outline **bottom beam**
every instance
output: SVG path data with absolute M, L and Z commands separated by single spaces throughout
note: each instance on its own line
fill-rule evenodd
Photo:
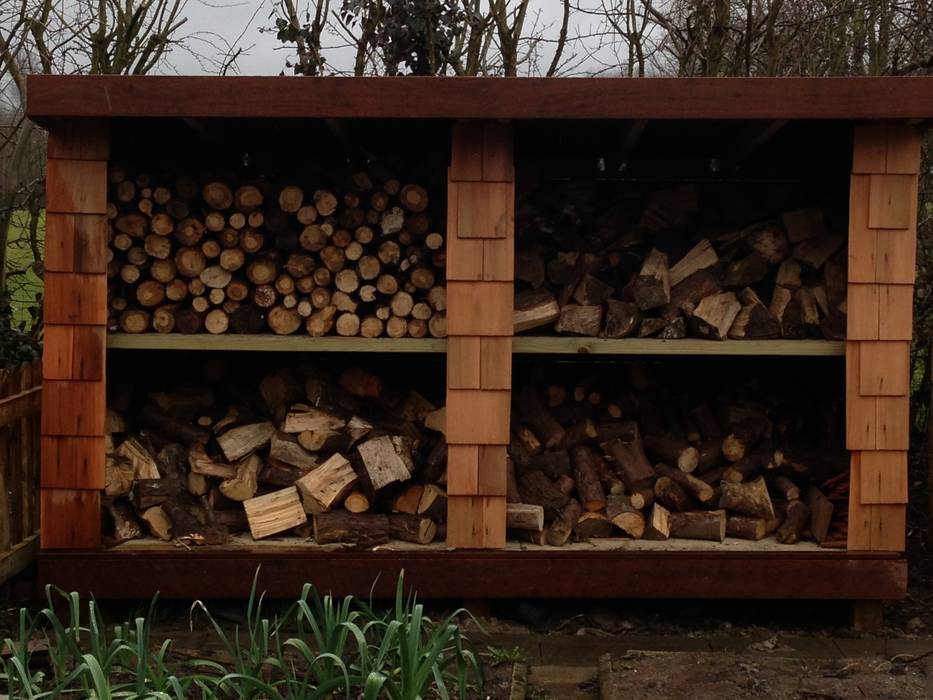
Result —
M 807 554 L 634 552 L 584 553 L 483 551 L 363 552 L 267 552 L 245 551 L 116 552 L 112 551 L 78 552 L 45 550 L 39 556 L 39 582 L 106 599 L 149 598 L 157 592 L 164 598 L 245 598 L 249 593 L 254 571 L 260 566 L 260 588 L 273 597 L 295 597 L 304 582 L 312 582 L 320 591 L 384 598 L 393 597 L 398 574 L 404 570 L 406 587 L 413 587 L 422 598 L 657 598 L 896 600 L 906 595 L 907 561 L 893 553 L 817 552 Z

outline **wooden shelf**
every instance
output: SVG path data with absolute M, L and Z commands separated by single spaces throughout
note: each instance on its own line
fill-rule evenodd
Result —
M 654 339 L 606 339 L 574 337 L 516 336 L 513 340 L 513 354 L 584 354 L 607 355 L 699 355 L 722 356 L 845 356 L 845 341 L 808 340 L 737 340 L 717 341 L 697 339 L 664 340 Z
M 293 352 L 354 352 L 377 353 L 446 353 L 446 340 L 433 338 L 381 338 L 377 339 L 333 336 L 318 338 L 302 335 L 279 336 L 271 334 L 240 335 L 180 334 L 145 333 L 141 334 L 116 334 L 107 335 L 107 347 L 111 349 L 132 350 L 187 350 L 210 351 L 270 351 Z

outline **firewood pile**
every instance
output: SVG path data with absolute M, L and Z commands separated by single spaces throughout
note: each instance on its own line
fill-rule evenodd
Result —
M 749 399 L 756 394 L 723 387 L 718 394 L 699 391 L 694 395 L 670 395 L 656 384 L 644 365 L 635 364 L 630 367 L 630 388 L 608 396 L 604 390 L 619 383 L 597 374 L 572 383 L 527 384 L 516 392 L 509 455 L 508 525 L 511 538 L 559 547 L 572 540 L 614 537 L 654 540 L 677 538 L 722 542 L 726 536 L 756 541 L 773 535 L 777 542 L 790 545 L 806 538 L 831 547 L 845 540 L 849 472 L 844 450 L 831 450 L 825 442 L 797 430 L 800 420 L 819 425 L 798 403 Z
M 265 333 L 381 337 L 446 337 L 445 241 L 429 208 L 426 188 L 392 179 L 376 184 L 364 173 L 356 174 L 345 188 L 305 190 L 293 184 L 275 185 L 263 180 L 238 183 L 182 177 L 169 182 L 143 173 L 131 178 L 125 168 L 114 166 L 109 171 L 110 262 L 108 267 L 110 331 L 130 333 Z
M 829 229 L 820 208 L 786 211 L 780 216 L 720 230 L 699 223 L 698 195 L 690 188 L 649 196 L 636 219 L 622 224 L 615 208 L 585 216 L 557 195 L 551 197 L 558 210 L 526 206 L 518 210 L 519 248 L 516 254 L 515 332 L 549 328 L 558 333 L 610 338 L 637 337 L 727 339 L 821 338 L 844 339 L 846 328 L 846 237 Z
M 442 412 L 416 391 L 395 392 L 385 387 L 378 376 L 354 366 L 334 376 L 313 366 L 273 371 L 263 378 L 256 391 L 219 405 L 211 385 L 185 384 L 173 390 L 149 392 L 141 409 L 130 416 L 126 397 L 112 396 L 108 413 L 108 446 L 104 508 L 114 544 L 145 536 L 191 544 L 224 544 L 232 533 L 248 532 L 257 540 L 276 535 L 292 534 L 324 544 L 369 548 L 395 539 L 423 544 L 444 538 L 446 514 L 445 472 L 447 447 L 442 434 Z

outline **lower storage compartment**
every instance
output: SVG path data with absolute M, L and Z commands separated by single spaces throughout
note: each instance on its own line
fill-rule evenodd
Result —
M 443 357 L 318 355 L 313 359 L 289 353 L 112 353 L 108 387 L 108 431 L 112 442 L 107 461 L 107 483 L 103 499 L 105 545 L 154 540 L 193 546 L 237 547 L 244 541 L 261 543 L 269 540 L 371 549 L 395 540 L 422 545 L 444 540 L 446 496 L 443 486 L 447 450 L 443 437 Z

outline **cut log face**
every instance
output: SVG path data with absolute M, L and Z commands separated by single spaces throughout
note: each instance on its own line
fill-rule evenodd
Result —
M 404 459 L 397 448 L 397 444 L 388 436 L 382 436 L 365 441 L 358 445 L 357 449 L 372 488 L 378 490 L 391 483 L 399 481 L 405 481 L 411 478 L 411 473 L 409 468 L 410 458 Z
M 633 291 L 635 302 L 639 309 L 645 311 L 663 306 L 670 302 L 671 290 L 670 274 L 667 255 L 656 249 L 652 249 L 645 258 L 640 271 L 634 282 Z
M 701 300 L 690 319 L 695 333 L 698 337 L 716 340 L 726 340 L 733 323 L 741 310 L 742 306 L 733 292 L 726 292 L 709 296 Z
M 389 514 L 388 519 L 388 533 L 391 538 L 423 545 L 433 542 L 437 533 L 437 524 L 429 518 L 402 514 Z
M 286 531 L 307 523 L 307 518 L 297 488 L 293 486 L 247 500 L 243 503 L 250 529 L 253 538 L 257 540 Z
M 227 498 L 234 501 L 244 501 L 253 497 L 258 487 L 257 479 L 259 470 L 262 466 L 262 459 L 255 454 L 251 454 L 237 464 L 235 476 L 221 483 L 219 487 L 221 493 Z
M 625 533 L 635 539 L 639 539 L 644 536 L 646 528 L 646 520 L 640 509 L 633 507 L 630 497 L 618 495 L 608 497 L 606 509 L 606 515 L 613 524 Z
M 339 453 L 335 453 L 332 457 L 296 481 L 295 485 L 301 494 L 306 512 L 311 513 L 319 513 L 328 511 L 339 505 L 348 494 L 357 486 L 358 477 L 349 461 Z

